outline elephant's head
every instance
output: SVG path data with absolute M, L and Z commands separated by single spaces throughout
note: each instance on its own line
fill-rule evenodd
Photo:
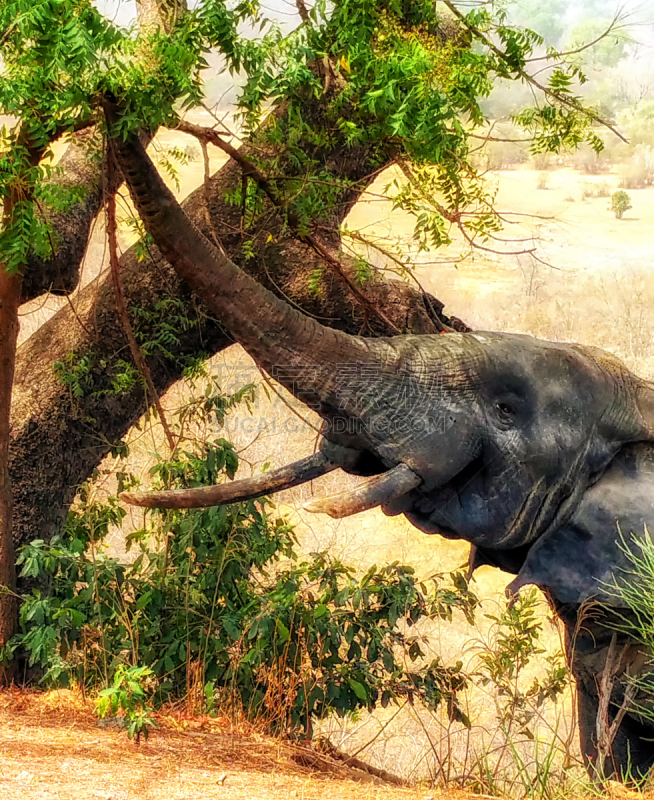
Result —
M 379 377 L 367 387 L 362 379 L 340 390 L 349 402 L 351 393 L 367 400 L 358 421 L 365 432 L 367 451 L 389 467 L 404 463 L 421 481 L 416 487 L 382 503 L 386 513 L 404 513 L 422 531 L 464 539 L 485 550 L 508 552 L 527 546 L 568 519 L 586 490 L 600 476 L 622 445 L 651 437 L 648 406 L 651 390 L 605 353 L 580 346 L 550 343 L 523 336 L 491 333 L 399 337 L 375 345 L 384 354 L 379 360 Z

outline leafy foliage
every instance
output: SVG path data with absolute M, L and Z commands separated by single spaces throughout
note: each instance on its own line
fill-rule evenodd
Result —
M 86 485 L 61 534 L 48 543 L 38 539 L 20 550 L 18 561 L 22 577 L 51 584 L 47 596 L 36 588 L 22 600 L 20 612 L 21 631 L 5 648 L 4 659 L 24 655 L 30 667 L 42 670 L 44 682 L 58 684 L 74 681 L 91 691 L 105 686 L 100 695 L 100 714 L 124 712 L 132 735 L 146 734 L 150 713 L 143 681 L 150 686 L 156 702 L 197 694 L 200 706 L 215 695 L 278 730 L 310 730 L 310 719 L 410 698 L 434 707 L 445 701 L 453 718 L 464 718 L 456 697 L 468 682 L 460 663 L 449 668 L 437 659 L 425 661 L 425 639 L 419 630 L 419 621 L 435 617 L 450 619 L 455 608 L 471 617 L 477 601 L 460 575 L 434 581 L 430 589 L 417 581 L 411 568 L 396 563 L 381 568 L 373 567 L 360 579 L 351 568 L 321 552 L 302 562 L 295 555 L 293 530 L 282 520 L 269 517 L 263 501 L 187 512 L 153 512 L 146 515 L 145 526 L 129 535 L 128 544 L 138 555 L 128 564 L 106 554 L 105 539 L 110 528 L 121 523 L 124 513 L 114 496 L 101 503 Z M 179 454 L 174 461 L 161 461 L 152 470 L 162 486 L 207 484 L 234 473 L 237 463 L 234 451 L 225 440 L 216 440 L 194 453 Z
M 150 358 L 166 359 L 182 367 L 187 375 L 199 370 L 198 359 L 203 360 L 202 353 L 189 356 L 179 354 L 182 334 L 203 324 L 197 306 L 187 304 L 181 298 L 169 297 L 158 301 L 150 308 L 143 306 L 129 308 L 133 326 L 134 334 L 143 354 Z M 82 353 L 69 353 L 64 359 L 54 362 L 53 368 L 60 383 L 69 389 L 71 396 L 77 400 L 123 395 L 144 384 L 143 378 L 134 364 L 121 358 L 111 361 L 99 357 L 96 351 L 92 349 Z M 239 399 L 245 394 L 245 390 L 239 395 Z
M 548 741 L 542 742 L 538 728 L 540 723 L 545 722 L 545 711 L 548 703 L 556 702 L 564 693 L 569 683 L 570 675 L 561 652 L 556 652 L 546 657 L 547 668 L 544 674 L 529 681 L 527 671 L 535 656 L 545 653 L 540 644 L 542 625 L 537 591 L 532 589 L 509 600 L 497 615 L 486 615 L 492 623 L 489 639 L 478 652 L 478 665 L 475 673 L 481 684 L 492 689 L 495 703 L 497 724 L 504 742 L 495 748 L 486 750 L 477 756 L 478 790 L 504 796 L 509 795 L 517 782 L 524 797 L 550 796 L 553 785 L 553 766 L 559 750 L 557 730 L 550 731 L 555 735 Z M 502 768 L 505 761 L 510 763 L 510 769 Z
M 101 120 L 104 98 L 116 98 L 122 112 L 112 135 L 122 136 L 141 127 L 151 131 L 162 125 L 175 126 L 180 112 L 203 103 L 202 70 L 207 67 L 206 54 L 217 48 L 225 57 L 225 70 L 245 76 L 238 104 L 246 125 L 261 145 L 273 144 L 256 159 L 280 201 L 303 235 L 316 218 L 325 218 L 352 186 L 327 165 L 329 151 L 365 149 L 371 165 L 386 163 L 401 154 L 415 168 L 414 179 L 422 187 L 421 198 L 405 204 L 417 220 L 416 236 L 426 245 L 439 246 L 447 242 L 447 227 L 466 214 L 471 235 L 487 236 L 500 225 L 469 156 L 469 135 L 486 123 L 479 102 L 490 93 L 495 77 L 522 82 L 528 59 L 544 40 L 534 31 L 509 25 L 505 11 L 480 6 L 457 19 L 436 12 L 434 3 L 423 0 L 371 2 L 367 0 L 318 1 L 310 11 L 310 21 L 284 37 L 275 24 L 263 17 L 257 0 L 229 4 L 223 0 L 204 0 L 183 13 L 170 13 L 165 30 L 152 25 L 123 29 L 104 17 L 88 0 L 13 0 L 0 8 L 0 49 L 4 65 L 0 89 L 0 113 L 20 120 L 0 136 L 0 185 L 4 194 L 13 193 L 17 202 L 0 238 L 0 258 L 14 271 L 23 269 L 31 249 L 46 255 L 53 245 L 52 231 L 34 203 L 47 197 L 48 157 L 53 140 Z M 573 90 L 585 78 L 577 66 L 562 58 L 551 72 L 545 101 L 515 117 L 535 135 L 535 150 L 557 150 L 587 141 L 597 150 L 603 145 L 592 129 L 593 116 Z M 246 180 L 243 198 L 233 197 L 247 212 L 246 231 L 265 210 L 260 187 Z M 189 154 L 174 149 L 161 154 L 161 167 L 174 178 Z M 285 103 L 285 113 L 254 135 L 265 108 Z M 78 200 L 71 188 L 48 200 L 62 207 Z M 442 199 L 441 208 L 423 200 L 436 190 Z M 260 32 L 256 39 L 239 32 L 247 26 Z M 251 257 L 255 244 L 250 241 L 243 254 Z
M 139 743 L 142 734 L 147 740 L 151 728 L 157 726 L 152 716 L 153 708 L 147 704 L 148 694 L 152 692 L 153 680 L 153 672 L 147 667 L 128 667 L 124 665 L 119 665 L 115 672 L 112 685 L 100 691 L 96 706 L 96 712 L 102 720 L 111 714 L 115 716 L 122 711 L 126 720 L 128 737 Z
M 501 711 L 501 723 L 506 726 L 516 726 L 529 737 L 534 738 L 527 726 L 535 715 L 534 709 L 540 708 L 547 699 L 554 699 L 562 693 L 566 685 L 568 673 L 560 654 L 547 658 L 550 662 L 550 670 L 544 679 L 535 679 L 525 691 L 520 685 L 519 678 L 535 656 L 545 652 L 539 645 L 542 623 L 538 610 L 538 595 L 536 589 L 521 593 L 513 602 L 508 603 L 500 616 L 486 615 L 495 624 L 495 632 L 491 646 L 479 654 L 479 674 L 483 685 L 491 684 L 497 688 L 503 699 L 504 706 Z

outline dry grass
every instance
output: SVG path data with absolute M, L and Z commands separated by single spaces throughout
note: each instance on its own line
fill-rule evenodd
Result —
M 118 800 L 160 798 L 179 800 L 219 798 L 223 800 L 260 800 L 290 798 L 301 800 L 409 800 L 427 800 L 445 795 L 426 788 L 391 786 L 362 773 L 323 760 L 321 769 L 301 765 L 303 750 L 270 738 L 233 732 L 227 720 L 190 719 L 163 715 L 148 742 L 137 745 L 129 741 L 123 731 L 99 727 L 90 707 L 78 696 L 68 691 L 28 694 L 14 690 L 0 693 L 0 797 L 7 800 L 90 798 Z M 448 800 L 464 800 L 470 796 L 462 792 L 448 792 Z
M 471 800 L 488 796 L 451 789 L 441 790 L 418 786 L 396 787 L 322 757 L 319 768 L 304 766 L 307 750 L 259 735 L 233 731 L 227 719 L 187 718 L 175 714 L 161 715 L 149 741 L 137 745 L 129 741 L 123 731 L 99 727 L 89 703 L 67 689 L 38 694 L 12 690 L 0 692 L 0 796 L 5 800 L 66 800 L 73 797 L 94 800 L 195 800 L 201 798 L 227 800 L 325 800 Z M 642 794 L 609 781 L 605 796 L 611 800 L 654 800 L 653 794 Z

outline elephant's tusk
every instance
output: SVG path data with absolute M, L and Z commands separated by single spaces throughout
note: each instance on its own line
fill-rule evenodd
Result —
M 346 517 L 391 501 L 418 486 L 423 480 L 404 464 L 399 464 L 394 468 L 375 477 L 358 486 L 354 490 L 323 498 L 313 500 L 305 504 L 304 508 L 313 513 L 325 513 L 334 518 L 339 519 Z
M 332 463 L 323 453 L 319 452 L 313 455 L 283 467 L 249 478 L 222 484 L 188 489 L 157 491 L 143 493 L 123 492 L 119 497 L 124 502 L 142 507 L 179 509 L 204 507 L 238 502 L 259 497 L 271 493 L 280 491 L 306 482 L 334 470 L 339 465 Z

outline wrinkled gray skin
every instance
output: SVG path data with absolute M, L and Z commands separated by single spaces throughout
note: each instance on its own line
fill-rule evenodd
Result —
M 534 545 L 530 550 L 512 588 L 534 583 L 546 590 L 554 607 L 566 625 L 567 649 L 577 683 L 579 723 L 584 754 L 592 766 L 597 756 L 595 737 L 598 700 L 597 686 L 605 667 L 612 633 L 590 609 L 581 628 L 577 624 L 580 601 L 596 600 L 616 610 L 619 625 L 627 618 L 633 618 L 613 589 L 614 585 L 629 581 L 633 566 L 624 547 L 641 556 L 637 542 L 654 525 L 654 447 L 649 443 L 626 445 L 619 451 L 601 478 L 586 491 L 577 509 L 569 521 Z M 654 725 L 634 714 L 628 714 L 621 725 L 612 747 L 613 763 L 608 765 L 619 774 L 627 774 L 629 765 L 644 775 L 654 763 Z M 651 669 L 650 655 L 629 636 L 621 634 L 617 642 L 617 652 L 622 654 L 621 674 L 626 671 L 635 676 Z M 625 695 L 618 681 L 613 692 L 609 718 L 611 722 Z M 643 587 L 651 594 L 652 587 Z
M 627 559 L 618 546 L 618 524 L 624 535 L 642 536 L 646 524 L 654 529 L 654 390 L 605 352 L 577 345 L 551 343 L 523 336 L 494 333 L 471 333 L 365 339 L 327 328 L 292 308 L 249 278 L 193 227 L 161 179 L 136 138 L 113 140 L 112 148 L 143 221 L 162 253 L 263 369 L 324 418 L 322 448 L 329 462 L 356 474 L 373 475 L 398 468 L 413 474 L 415 488 L 403 494 L 391 492 L 381 500 L 386 514 L 403 514 L 422 531 L 466 540 L 475 546 L 475 564 L 489 562 L 517 575 L 513 588 L 532 583 L 544 589 L 565 623 L 571 648 L 575 641 L 575 654 L 569 654 L 578 687 L 583 752 L 591 764 L 596 754 L 594 738 L 598 681 L 603 671 L 610 634 L 598 620 L 585 624 L 575 637 L 578 610 L 588 599 L 599 598 L 619 607 L 619 602 L 604 593 L 604 582 L 619 578 Z M 628 764 L 644 773 L 654 760 L 654 728 L 628 713 L 615 740 L 613 764 L 618 772 L 625 772 Z M 621 665 L 642 668 L 644 659 L 635 642 L 630 642 Z M 618 681 L 610 713 L 614 715 L 623 700 Z M 108 103 L 107 114 L 110 122 L 116 110 Z

